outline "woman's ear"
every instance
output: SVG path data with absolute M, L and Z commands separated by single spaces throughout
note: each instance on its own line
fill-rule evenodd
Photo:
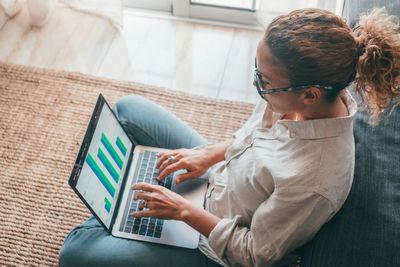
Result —
M 321 90 L 315 87 L 309 87 L 311 88 L 307 88 L 303 93 L 303 100 L 304 104 L 308 105 L 316 103 L 321 97 L 322 95 Z

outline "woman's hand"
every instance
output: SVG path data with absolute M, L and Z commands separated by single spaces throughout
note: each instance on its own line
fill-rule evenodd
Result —
M 156 168 L 159 169 L 158 180 L 160 181 L 170 174 L 179 170 L 185 169 L 188 172 L 178 175 L 175 179 L 175 183 L 177 184 L 186 180 L 196 178 L 206 173 L 207 169 L 214 164 L 206 149 L 178 149 L 159 153 L 158 155 L 159 159 Z
M 225 159 L 225 153 L 228 147 L 232 145 L 234 138 L 215 144 L 210 144 L 201 148 L 189 149 L 179 149 L 158 153 L 159 160 L 156 166 L 159 170 L 158 179 L 159 181 L 163 179 L 171 173 L 182 169 L 186 169 L 187 173 L 178 175 L 175 179 L 175 183 L 179 183 L 186 180 L 199 177 L 205 173 L 209 167 Z
M 185 212 L 192 204 L 187 200 L 180 195 L 162 186 L 157 185 L 153 185 L 145 183 L 137 183 L 132 186 L 132 190 L 142 190 L 135 194 L 134 200 L 145 200 L 147 209 L 143 209 L 143 203 L 139 201 L 139 208 L 143 210 L 135 212 L 133 212 L 131 216 L 138 217 L 153 217 L 170 220 L 170 219 L 177 220 L 184 220 Z
M 183 221 L 202 234 L 207 237 L 215 227 L 221 219 L 216 216 L 193 204 L 181 196 L 164 187 L 157 185 L 153 185 L 145 183 L 138 183 L 132 186 L 132 190 L 141 190 L 135 194 L 135 200 L 146 200 L 146 209 L 143 209 L 143 203 L 139 204 L 142 210 L 132 213 L 132 217 L 152 217 L 170 220 L 170 219 Z

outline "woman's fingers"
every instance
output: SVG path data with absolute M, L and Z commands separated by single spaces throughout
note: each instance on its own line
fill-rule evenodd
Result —
M 162 180 L 170 174 L 179 170 L 185 169 L 188 173 L 179 175 L 175 181 L 177 184 L 188 179 L 199 177 L 201 175 L 208 169 L 207 160 L 205 156 L 204 157 L 204 152 L 200 152 L 196 150 L 190 149 L 179 149 L 177 150 L 173 150 L 162 152 L 157 155 L 159 158 L 156 167 L 158 170 L 158 175 L 157 180 L 160 181 Z
M 136 190 L 140 190 L 148 192 L 152 192 L 157 190 L 159 186 L 141 182 L 142 183 L 137 183 L 133 185 L 132 185 L 131 189 Z
M 167 160 L 165 160 L 165 161 L 161 163 L 160 167 L 158 168 L 158 172 L 159 174 L 163 172 L 165 168 L 171 164 L 171 162 Z
M 134 196 L 134 200 L 139 200 L 137 199 L 149 201 L 152 200 L 151 193 L 139 191 L 138 191 L 136 192 L 135 192 Z
M 176 175 L 175 182 L 177 184 L 178 184 L 182 182 L 190 179 L 199 177 L 201 175 L 200 172 L 196 171 L 194 172 L 189 172 L 181 174 L 177 176 Z
M 167 155 L 164 153 L 160 153 L 156 156 L 158 156 L 158 160 L 156 166 L 157 169 L 159 169 L 164 162 L 168 159 L 168 155 Z
M 180 149 L 176 150 L 171 150 L 163 152 L 158 153 L 157 158 L 158 156 L 158 161 L 156 165 L 156 168 L 159 169 L 163 163 L 168 162 L 168 158 L 171 156 L 176 157 L 180 151 Z
M 175 172 L 182 169 L 184 169 L 187 167 L 181 162 L 177 162 L 172 164 L 171 164 L 166 167 L 161 171 L 159 171 L 158 178 L 156 178 L 160 181 L 170 174 L 171 173 Z
M 170 174 L 174 172 L 182 169 L 186 169 L 187 165 L 186 167 L 185 161 L 180 160 L 183 159 L 184 156 L 180 154 L 175 154 L 175 155 L 172 161 L 168 159 L 170 156 L 167 157 L 167 160 L 166 160 L 162 163 L 158 169 L 158 178 L 156 178 L 160 181 Z
M 155 217 L 156 213 L 157 212 L 155 212 L 150 209 L 149 210 L 145 210 L 137 211 L 130 214 L 134 217 Z
M 146 209 L 138 211 L 132 213 L 130 214 L 134 217 L 153 217 L 163 219 L 170 219 L 167 213 L 164 212 L 164 211 L 152 209 L 150 208 L 151 209 Z
M 139 183 L 132 186 L 132 189 L 137 190 L 142 190 L 135 195 L 135 199 L 140 199 L 139 204 L 139 209 L 131 214 L 135 217 L 155 217 L 165 219 L 169 219 L 182 220 L 182 210 L 187 207 L 188 201 L 184 198 L 178 194 L 164 187 L 157 185 L 150 185 L 143 183 Z

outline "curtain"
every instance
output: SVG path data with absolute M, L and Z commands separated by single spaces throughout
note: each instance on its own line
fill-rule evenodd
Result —
M 8 19 L 10 17 L 12 17 L 18 13 L 18 12 L 21 8 L 23 4 L 23 1 L 21 0 L 0 0 L 0 30 L 2 27 Z

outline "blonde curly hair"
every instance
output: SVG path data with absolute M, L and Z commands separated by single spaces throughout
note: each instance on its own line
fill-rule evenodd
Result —
M 333 101 L 337 98 L 341 91 L 354 81 L 355 91 L 360 94 L 370 115 L 370 121 L 376 124 L 379 120 L 379 115 L 395 101 L 398 105 L 400 91 L 399 86 L 400 64 L 400 43 L 399 20 L 396 16 L 389 16 L 384 8 L 376 9 L 369 13 L 362 15 L 358 25 L 354 31 L 347 25 L 344 19 L 326 10 L 308 8 L 294 11 L 286 15 L 279 16 L 272 21 L 265 31 L 264 41 L 283 68 L 292 86 L 312 85 L 314 84 L 332 86 L 334 90 L 323 91 L 326 101 Z

